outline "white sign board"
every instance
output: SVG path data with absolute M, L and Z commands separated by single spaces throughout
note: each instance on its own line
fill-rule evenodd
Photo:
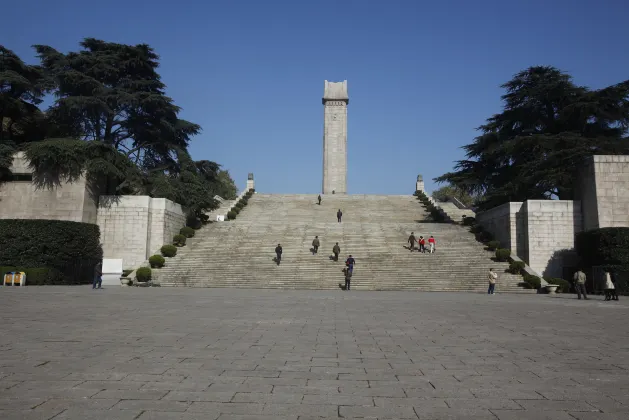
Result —
M 103 259 L 102 274 L 102 286 L 121 286 L 120 279 L 123 271 L 122 267 L 123 261 L 122 259 Z
M 216 221 L 220 221 L 221 222 L 225 220 L 225 216 L 223 215 L 217 215 Z

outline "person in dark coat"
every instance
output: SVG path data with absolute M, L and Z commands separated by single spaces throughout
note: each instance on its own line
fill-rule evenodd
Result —
M 277 265 L 280 265 L 283 249 L 279 243 L 275 249 L 276 257 L 276 261 Z
M 341 223 L 342 215 L 343 214 L 341 210 L 339 209 L 337 212 L 337 219 L 339 223 Z
M 102 281 L 102 262 L 99 261 L 95 267 L 94 269 L 93 288 L 94 289 L 101 289 Z
M 318 195 L 318 205 L 321 205 L 321 201 L 322 201 L 321 195 Z
M 343 272 L 345 276 L 345 289 L 343 290 L 350 290 L 350 286 L 352 274 L 352 271 L 347 268 L 347 267 L 343 269 Z
M 350 272 L 353 272 L 353 268 L 355 264 L 355 259 L 351 256 L 353 255 L 349 255 L 349 256 L 346 261 L 346 265 L 349 269 Z
M 410 251 L 413 252 L 416 239 L 414 235 L 414 232 L 411 232 L 411 234 L 408 239 L 409 247 L 410 247 Z
M 320 245 L 320 240 L 319 242 L 318 236 L 315 236 L 315 237 L 312 243 L 313 249 L 313 255 L 317 253 L 318 253 L 318 249 Z
M 338 261 L 338 258 L 341 251 L 340 247 L 338 243 L 338 242 L 334 245 L 333 249 L 334 259 L 336 261 Z

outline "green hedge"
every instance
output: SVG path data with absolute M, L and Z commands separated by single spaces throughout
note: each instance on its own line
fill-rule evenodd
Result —
M 512 261 L 510 264 L 508 271 L 513 274 L 522 274 L 523 271 L 525 267 L 525 263 L 522 261 Z
M 228 220 L 232 220 L 236 218 L 237 214 L 237 213 L 232 210 L 233 211 L 229 211 L 226 216 Z
M 194 237 L 195 233 L 195 230 L 192 228 L 187 226 L 180 229 L 180 234 L 185 236 L 186 238 L 190 238 Z
M 177 248 L 176 246 L 167 244 L 168 245 L 163 245 L 160 250 L 161 254 L 165 257 L 172 257 L 176 256 L 177 252 Z
M 476 224 L 476 219 L 473 217 L 467 217 L 463 218 L 463 225 L 466 226 L 472 226 Z
M 494 251 L 500 248 L 500 242 L 496 240 L 493 240 L 488 242 L 488 246 L 489 250 Z
M 508 260 L 510 256 L 511 252 L 509 249 L 496 249 L 495 254 L 496 260 L 500 262 L 504 262 Z
M 576 248 L 583 264 L 587 267 L 609 265 L 615 265 L 624 266 L 629 265 L 629 227 L 615 227 L 613 228 L 607 228 L 595 229 L 578 233 L 576 237 Z
M 533 275 L 525 274 L 523 277 L 524 282 L 532 289 L 539 289 L 541 286 L 541 279 L 538 277 Z
M 100 233 L 98 225 L 76 222 L 52 220 L 2 219 L 0 223 L 0 266 L 25 268 L 19 271 L 27 271 L 27 284 L 89 284 L 93 282 L 94 268 L 102 259 L 102 249 L 100 243 Z M 28 270 L 32 273 L 33 279 L 43 279 L 31 281 Z M 47 274 L 42 274 L 45 269 L 49 270 Z
M 152 279 L 152 272 L 151 268 L 147 267 L 140 267 L 136 272 L 136 280 L 139 282 L 146 282 Z
M 151 267 L 152 268 L 162 268 L 165 264 L 165 259 L 163 256 L 159 255 L 152 255 L 148 260 Z
M 186 242 L 186 236 L 185 236 L 181 234 L 176 234 L 178 235 L 174 235 L 173 240 L 173 244 L 180 247 L 185 246 Z

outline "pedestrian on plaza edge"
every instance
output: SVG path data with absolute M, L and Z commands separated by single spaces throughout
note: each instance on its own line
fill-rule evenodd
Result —
M 494 294 L 496 281 L 498 276 L 496 272 L 493 271 L 493 267 L 489 269 L 488 277 L 489 285 L 488 292 L 489 296 Z
M 94 269 L 93 288 L 94 289 L 101 289 L 102 283 L 102 263 L 100 260 L 95 267 Z
M 315 237 L 312 243 L 313 249 L 313 255 L 318 253 L 318 249 L 320 245 L 320 240 L 319 242 L 318 236 L 315 236 Z
M 322 205 L 321 204 L 322 199 L 320 194 L 319 194 L 317 199 L 318 201 L 318 205 Z
M 586 276 L 582 269 L 579 269 L 574 275 L 573 280 L 574 278 L 575 284 L 575 288 L 577 292 L 579 301 L 581 298 L 581 294 L 583 294 L 584 299 L 587 300 L 588 298 L 586 292 L 585 284 L 586 280 Z
M 611 273 L 606 271 L 605 274 L 605 285 L 604 289 L 605 293 L 605 301 L 615 300 L 618 301 L 618 297 L 613 280 Z
M 341 210 L 339 209 L 337 212 L 337 219 L 339 223 L 341 223 L 342 215 L 343 214 Z
M 279 243 L 275 249 L 276 257 L 276 262 L 279 267 L 280 264 L 283 251 L 281 244 L 280 245 Z

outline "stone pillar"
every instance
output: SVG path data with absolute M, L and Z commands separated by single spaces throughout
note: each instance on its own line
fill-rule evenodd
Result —
M 416 186 L 416 191 L 420 191 L 425 192 L 424 185 L 424 183 L 422 175 L 418 175 L 417 177 Z
M 339 82 L 329 82 L 326 80 L 322 102 L 324 106 L 324 125 L 323 148 L 323 181 L 322 190 L 323 194 L 335 193 L 336 194 L 347 194 L 347 106 L 349 102 L 347 87 L 347 81 Z
M 253 189 L 255 189 L 254 178 L 253 173 L 249 173 L 248 176 L 246 189 L 247 191 Z

